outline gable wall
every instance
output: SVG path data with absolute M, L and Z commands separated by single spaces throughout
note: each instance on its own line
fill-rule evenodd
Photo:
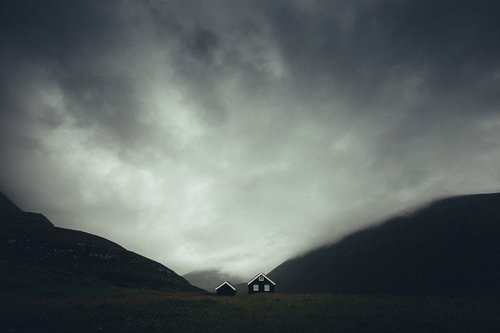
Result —
M 258 293 L 274 293 L 275 291 L 275 285 L 268 280 L 269 279 L 264 278 L 264 281 L 259 281 L 259 279 L 257 278 L 249 285 L 248 286 L 248 292 L 249 294 Z M 253 290 L 253 286 L 254 284 L 258 284 L 259 286 L 259 290 L 258 292 L 254 292 Z M 270 285 L 270 291 L 268 292 L 264 292 L 264 285 L 266 285 L 266 284 Z

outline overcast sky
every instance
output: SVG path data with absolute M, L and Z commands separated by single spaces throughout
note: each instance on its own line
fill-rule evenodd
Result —
M 421 0 L 243 1 L 61 1 L 13 0 L 0 3 L 0 189 L 24 209 L 44 213 L 55 225 L 98 234 L 162 263 L 182 274 L 194 270 L 217 268 L 246 276 L 269 271 L 286 259 L 400 211 L 446 195 L 498 191 L 500 187 L 500 1 Z

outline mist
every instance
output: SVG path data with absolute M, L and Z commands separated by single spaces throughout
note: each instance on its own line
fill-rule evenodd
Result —
M 490 1 L 333 1 L 104 1 L 6 1 L 0 7 L 0 189 L 23 209 L 44 213 L 55 225 L 98 234 L 162 263 L 182 274 L 210 268 L 245 276 L 268 271 L 285 260 L 406 209 L 446 195 L 499 191 L 500 187 L 500 5 Z

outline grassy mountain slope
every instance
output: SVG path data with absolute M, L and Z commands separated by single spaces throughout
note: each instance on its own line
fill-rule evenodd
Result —
M 4 196 L 0 193 L 0 285 L 7 287 L 30 287 L 46 285 L 71 286 L 120 286 L 138 288 L 150 288 L 177 291 L 200 291 L 170 269 L 154 261 L 129 251 L 118 245 L 106 239 L 84 232 L 55 227 L 43 214 L 23 212 Z
M 277 267 L 268 275 L 277 283 L 279 292 L 318 292 L 417 294 L 483 295 L 500 295 L 500 194 L 483 194 L 454 197 L 440 200 L 411 214 L 391 219 L 380 225 L 357 232 L 330 246 L 318 249 L 298 258 L 288 260 Z

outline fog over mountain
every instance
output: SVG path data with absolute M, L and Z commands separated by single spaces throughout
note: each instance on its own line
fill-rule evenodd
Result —
M 25 290 L 29 289 L 49 291 L 53 288 L 87 288 L 96 289 L 110 286 L 140 290 L 150 289 L 180 292 L 200 293 L 202 290 L 191 285 L 186 280 L 164 265 L 127 250 L 119 245 L 101 237 L 84 232 L 56 227 L 42 214 L 22 211 L 0 192 L 0 284 L 3 288 L 13 290 Z
M 343 236 L 402 209 L 448 195 L 500 191 L 500 3 L 494 1 L 423 1 L 395 0 L 275 1 L 35 1 L 13 0 L 0 4 L 0 189 L 25 210 L 42 212 L 56 225 L 101 235 L 131 250 L 163 263 L 182 274 L 196 270 L 219 269 L 244 276 L 269 271 L 287 258 Z
M 496 296 L 500 295 L 500 223 L 500 193 L 459 196 L 438 200 L 413 212 L 391 218 L 378 225 L 375 225 L 349 235 L 335 244 L 316 249 L 302 256 L 287 260 L 268 274 L 274 281 L 280 281 L 279 292 L 322 293 L 431 295 L 479 295 Z

